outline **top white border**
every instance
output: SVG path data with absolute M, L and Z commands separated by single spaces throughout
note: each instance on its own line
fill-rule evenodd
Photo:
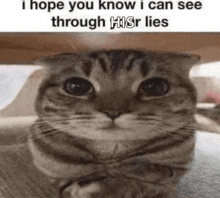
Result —
M 220 0 L 176 0 L 164 1 L 154 0 L 156 1 L 148 0 L 83 0 L 79 1 L 67 0 L 9 0 L 0 2 L 0 32 L 220 32 Z M 165 9 L 161 10 L 157 9 L 149 9 L 149 2 L 152 6 L 159 5 L 159 1 L 164 3 L 164 6 L 166 2 L 172 2 L 173 6 L 173 9 Z M 71 4 L 75 3 L 81 3 L 81 6 L 87 2 L 89 6 L 93 1 L 93 9 L 75 9 L 69 12 Z M 182 4 L 186 5 L 187 2 L 193 2 L 188 4 L 190 8 L 192 3 L 194 5 L 194 9 L 183 9 L 185 10 L 178 9 L 178 5 Z M 135 3 L 134 9 L 121 9 L 120 6 L 125 5 L 125 2 Z M 119 9 L 107 9 L 107 2 L 112 2 Z M 38 6 L 38 9 L 30 9 L 31 1 L 33 6 Z M 80 21 L 85 25 L 87 20 L 87 26 L 85 27 L 80 26 Z M 202 5 L 201 9 L 196 9 L 195 5 L 199 8 L 199 1 Z M 99 10 L 99 4 L 105 2 L 101 8 Z M 65 27 L 61 27 L 63 22 L 65 22 Z M 119 18 L 116 17 L 120 17 L 120 25 L 117 21 Z M 141 3 L 145 6 L 141 10 Z M 57 9 L 53 9 L 53 5 L 57 7 Z M 49 5 L 51 10 L 48 13 Z M 59 24 L 57 22 L 60 17 Z M 40 4 L 42 9 L 39 9 Z M 45 10 L 43 8 L 46 4 Z

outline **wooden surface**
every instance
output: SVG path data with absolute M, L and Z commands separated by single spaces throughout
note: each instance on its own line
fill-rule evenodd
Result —
M 205 62 L 220 61 L 220 33 L 132 33 L 128 34 L 102 33 L 53 33 L 5 33 L 0 35 L 0 63 L 11 64 L 19 63 L 22 64 L 28 64 L 34 59 L 41 56 L 56 54 L 66 52 L 72 52 L 99 49 L 130 48 L 150 50 L 163 51 L 190 52 L 200 55 Z

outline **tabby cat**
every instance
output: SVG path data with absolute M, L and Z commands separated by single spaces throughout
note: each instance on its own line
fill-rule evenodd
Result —
M 199 57 L 193 55 L 173 53 L 133 50 L 102 50 L 89 52 L 62 54 L 40 58 L 37 63 L 46 67 L 46 75 L 40 87 L 36 101 L 36 110 L 38 114 L 38 119 L 32 127 L 29 142 L 30 147 L 36 167 L 58 183 L 60 190 L 60 197 L 85 198 L 172 198 L 176 197 L 176 185 L 182 175 L 185 174 L 193 157 L 195 122 L 194 117 L 196 101 L 196 91 L 188 77 L 191 66 L 198 62 Z

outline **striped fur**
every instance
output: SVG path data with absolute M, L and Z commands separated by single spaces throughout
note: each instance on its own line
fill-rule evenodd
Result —
M 60 180 L 71 181 L 70 188 L 78 183 L 77 187 L 83 191 L 85 185 L 98 184 L 98 192 L 92 193 L 89 197 L 104 198 L 146 198 L 175 197 L 175 186 L 181 176 L 186 172 L 193 157 L 195 124 L 193 116 L 195 112 L 196 92 L 188 77 L 190 68 L 198 61 L 198 57 L 192 55 L 134 50 L 102 50 L 89 52 L 72 54 L 63 54 L 41 58 L 37 63 L 46 66 L 46 76 L 40 87 L 36 102 L 36 108 L 39 118 L 32 127 L 29 140 L 30 148 L 34 158 L 34 162 L 39 169 L 49 176 Z M 89 94 L 72 95 L 65 90 L 66 82 L 73 77 L 83 79 L 91 85 Z M 159 79 L 169 83 L 169 90 L 160 95 L 150 95 L 143 92 L 142 84 L 152 79 Z M 72 197 L 81 197 L 72 193 Z

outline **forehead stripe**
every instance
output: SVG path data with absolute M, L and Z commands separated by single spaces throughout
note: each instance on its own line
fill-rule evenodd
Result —
M 83 67 L 82 68 L 86 75 L 89 76 L 91 72 L 92 67 L 92 63 L 89 61 L 90 62 L 85 62 L 83 63 Z
M 104 72 L 105 74 L 107 71 L 107 66 L 106 62 L 103 58 L 99 58 L 98 60 L 100 65 Z
M 144 77 L 148 74 L 149 70 L 149 64 L 145 61 L 147 60 L 145 60 L 141 62 L 140 65 L 140 69 L 141 73 Z
M 111 54 L 112 62 L 112 66 L 111 64 L 112 68 L 112 72 L 114 73 L 119 69 L 120 69 L 123 64 L 125 59 L 127 58 L 123 52 L 122 53 L 118 53 L 117 51 Z
M 136 60 L 136 58 L 132 58 L 129 62 L 129 63 L 126 69 L 128 70 L 126 71 L 130 71 L 132 69 L 134 61 Z

